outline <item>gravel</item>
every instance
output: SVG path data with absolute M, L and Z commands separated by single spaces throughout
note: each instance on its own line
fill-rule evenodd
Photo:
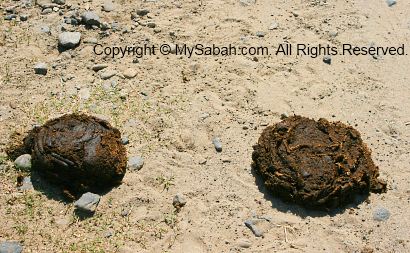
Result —
M 390 214 L 391 215 L 389 210 L 383 207 L 379 207 L 375 209 L 373 213 L 373 219 L 377 221 L 386 221 L 390 218 Z
M 20 21 L 27 21 L 29 16 L 26 14 L 21 14 L 20 17 Z
M 126 136 L 122 136 L 121 139 L 122 144 L 124 145 L 128 145 L 129 143 L 129 138 Z
M 264 37 L 265 36 L 265 32 L 259 31 L 257 33 L 256 31 L 256 36 L 259 37 Z
M 81 33 L 79 32 L 62 32 L 64 33 L 60 33 L 58 40 L 59 40 L 59 46 L 63 47 L 68 49 L 76 47 L 80 42 L 81 38 Z
M 221 140 L 217 137 L 215 137 L 212 142 L 213 142 L 215 148 L 217 152 L 222 152 L 222 145 Z
M 48 74 L 47 73 L 48 67 L 46 63 L 40 62 L 42 63 L 37 63 L 34 67 L 35 74 L 44 75 Z
M 88 192 L 82 195 L 80 199 L 77 200 L 74 204 L 74 205 L 78 210 L 86 212 L 93 213 L 95 212 L 100 200 L 100 195 Z
M 142 157 L 138 156 L 132 156 L 134 157 L 130 157 L 128 161 L 128 166 L 127 164 L 128 169 L 135 170 L 133 171 L 138 171 L 143 167 L 144 163 L 144 159 Z
M 31 155 L 29 154 L 25 154 L 20 156 L 19 156 L 14 162 L 15 167 L 18 169 L 27 170 L 31 169 L 32 164 L 31 163 Z
M 19 242 L 7 241 L 0 243 L 0 253 L 21 253 L 23 250 L 23 248 Z

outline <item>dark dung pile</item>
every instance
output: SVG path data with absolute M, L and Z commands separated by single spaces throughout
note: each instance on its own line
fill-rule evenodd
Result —
M 265 184 L 272 194 L 286 201 L 296 203 L 308 208 L 321 209 L 328 209 L 345 205 L 353 200 L 356 194 L 366 194 L 370 192 L 380 193 L 386 191 L 386 184 L 376 178 L 379 176 L 378 168 L 371 159 L 371 153 L 362 140 L 358 131 L 340 122 L 330 122 L 324 119 L 315 120 L 299 116 L 292 116 L 272 126 L 268 126 L 262 133 L 252 154 L 253 163 L 252 165 L 256 172 L 262 175 Z
M 106 121 L 94 117 L 81 114 L 69 114 L 49 121 L 42 126 L 34 128 L 24 140 L 23 148 L 16 149 L 19 151 L 24 150 L 32 155 L 32 168 L 37 171 L 48 180 L 59 185 L 68 193 L 77 196 L 87 191 L 98 192 L 104 191 L 120 183 L 125 174 L 127 161 L 125 148 L 121 142 L 121 135 L 118 129 L 114 128 Z M 9 153 L 13 155 L 13 149 Z

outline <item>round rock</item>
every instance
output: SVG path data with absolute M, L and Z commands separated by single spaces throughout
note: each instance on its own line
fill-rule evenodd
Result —
M 91 11 L 86 11 L 81 15 L 81 19 L 84 24 L 88 25 L 93 26 L 93 25 L 98 26 L 100 25 L 100 21 L 99 16 L 95 13 Z
M 272 126 L 268 126 L 262 133 L 254 149 L 252 156 L 254 170 L 263 176 L 266 187 L 275 195 L 286 201 L 294 202 L 309 208 L 328 209 L 343 205 L 354 200 L 355 194 L 365 194 L 370 191 L 380 193 L 386 191 L 386 184 L 378 180 L 379 170 L 372 161 L 369 149 L 363 142 L 358 131 L 340 122 L 330 122 L 325 119 L 315 120 L 299 116 L 291 116 Z
M 19 156 L 14 162 L 15 167 L 18 169 L 26 170 L 30 170 L 32 166 L 32 158 L 30 154 L 26 154 Z

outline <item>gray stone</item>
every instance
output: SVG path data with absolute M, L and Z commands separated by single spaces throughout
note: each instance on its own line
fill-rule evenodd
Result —
M 149 10 L 145 9 L 140 9 L 136 11 L 137 15 L 142 16 L 144 16 L 148 14 L 149 12 Z
M 373 219 L 377 221 L 385 221 L 389 219 L 390 215 L 391 215 L 389 210 L 383 207 L 379 207 L 375 209 L 373 213 Z
M 183 194 L 179 193 L 178 193 L 174 196 L 173 201 L 173 206 L 178 209 L 179 209 L 184 206 L 187 202 L 185 196 Z
M 98 39 L 93 37 L 89 38 L 84 39 L 84 43 L 89 44 L 97 44 L 98 43 Z
M 217 152 L 222 152 L 222 145 L 221 140 L 217 137 L 215 137 L 212 142 L 213 142 L 215 148 Z
M 274 23 L 273 21 L 269 27 L 269 30 L 274 30 L 279 28 L 279 24 L 278 23 L 274 21 Z
M 15 168 L 16 167 L 18 169 L 27 170 L 31 169 L 32 164 L 31 161 L 31 155 L 29 154 L 25 154 L 20 156 L 14 161 Z
M 115 7 L 112 1 L 110 0 L 106 0 L 103 4 L 103 11 L 110 12 L 114 10 L 115 8 Z
M 328 56 L 324 56 L 323 58 L 323 62 L 330 65 L 331 63 L 331 57 L 327 55 Z
M 146 22 L 146 26 L 150 28 L 155 28 L 156 26 L 157 25 L 153 22 L 151 21 L 147 23 Z
M 52 0 L 52 3 L 55 3 L 59 5 L 64 5 L 65 4 L 65 0 Z
M 20 190 L 32 190 L 33 188 L 32 181 L 31 183 L 31 178 L 29 177 L 24 177 L 23 180 L 22 185 L 19 187 L 17 188 Z
M 144 163 L 144 159 L 142 157 L 138 156 L 133 156 L 128 159 L 128 163 L 127 165 L 128 169 L 129 169 L 133 170 L 138 171 L 143 167 Z
M 39 29 L 41 33 L 46 33 L 50 34 L 50 30 L 49 26 L 45 25 L 41 25 Z
M 37 63 L 34 67 L 35 74 L 44 75 L 48 74 L 47 73 L 48 67 L 46 63 L 40 62 L 42 63 Z
M 100 21 L 99 16 L 95 13 L 91 11 L 86 11 L 81 15 L 82 23 L 86 24 L 87 25 L 94 26 L 92 25 L 98 26 L 100 25 Z
M 0 243 L 0 253 L 21 253 L 23 250 L 23 248 L 19 242 L 10 241 L 7 241 Z
M 74 201 L 74 205 L 78 210 L 86 212 L 91 212 L 91 213 L 95 212 L 98 205 L 101 197 L 97 194 L 96 194 L 88 192 L 86 193 L 84 193 L 75 203 Z
M 122 136 L 121 141 L 122 144 L 124 145 L 128 145 L 129 143 L 129 138 L 126 136 Z
M 10 15 L 6 15 L 4 18 L 4 20 L 8 20 L 9 21 L 15 19 L 16 19 L 17 15 L 15 14 L 8 14 Z
M 20 21 L 27 21 L 29 16 L 26 14 L 21 14 L 20 17 Z
M 397 3 L 397 1 L 395 0 L 386 0 L 387 5 L 390 7 L 391 7 Z
M 238 246 L 242 248 L 249 248 L 251 247 L 251 243 L 248 239 L 242 238 L 237 241 L 237 246 Z
M 64 32 L 60 34 L 58 40 L 59 40 L 59 44 L 60 46 L 68 49 L 76 47 L 80 42 L 81 38 L 81 33 L 79 32 Z
M 109 71 L 100 72 L 100 76 L 102 80 L 106 80 L 109 79 L 117 74 L 117 72 L 113 70 L 107 70 Z
M 256 3 L 256 0 L 239 0 L 240 4 L 246 6 L 248 6 Z
M 92 70 L 97 72 L 108 67 L 108 65 L 106 64 L 96 64 L 92 66 Z
M 52 13 L 53 11 L 53 9 L 51 8 L 46 8 L 44 9 L 43 9 L 41 13 L 42 15 L 46 15 Z
M 260 230 L 256 225 L 253 220 L 246 220 L 245 223 L 246 227 L 248 227 L 253 233 L 256 237 L 260 237 L 263 236 L 263 231 Z
M 265 35 L 265 33 L 261 31 L 257 31 L 259 32 L 256 32 L 256 36 L 259 37 L 264 37 Z

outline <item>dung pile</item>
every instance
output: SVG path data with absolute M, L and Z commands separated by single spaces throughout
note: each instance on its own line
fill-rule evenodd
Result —
M 327 209 L 343 205 L 353 200 L 355 194 L 365 194 L 371 192 L 380 193 L 386 191 L 386 184 L 378 179 L 378 167 L 373 163 L 369 149 L 363 142 L 358 131 L 339 122 L 332 123 L 324 119 L 314 120 L 299 116 L 292 116 L 272 126 L 267 127 L 263 132 L 254 148 L 252 156 L 254 169 L 263 176 L 266 187 L 275 195 L 286 201 L 297 203 L 308 208 Z
M 8 152 L 14 156 L 17 149 L 19 151 L 24 150 L 32 155 L 32 168 L 37 171 L 47 179 L 52 182 L 61 186 L 67 193 L 77 196 L 87 191 L 98 192 L 105 190 L 120 183 L 125 174 L 127 161 L 125 148 L 121 142 L 121 135 L 119 131 L 111 126 L 108 122 L 94 117 L 81 114 L 69 114 L 49 121 L 42 126 L 34 128 L 24 140 L 23 146 Z

